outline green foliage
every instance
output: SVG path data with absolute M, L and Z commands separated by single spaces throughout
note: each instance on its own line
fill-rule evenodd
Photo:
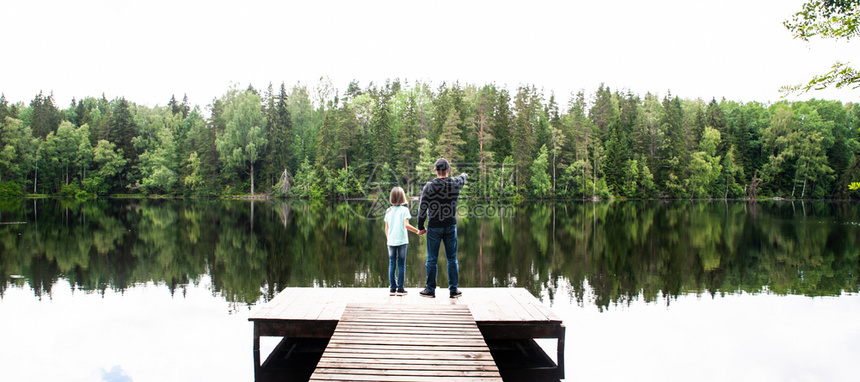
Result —
M 801 10 L 793 15 L 791 20 L 786 20 L 783 24 L 791 33 L 793 37 L 805 41 L 815 37 L 837 40 L 844 39 L 848 41 L 860 33 L 860 2 L 853 0 L 810 0 L 804 4 Z M 781 87 L 784 95 L 812 90 L 820 90 L 832 86 L 839 88 L 847 86 L 853 89 L 860 87 L 860 72 L 844 63 L 837 61 L 832 65 L 831 70 L 824 74 L 814 76 L 808 83 Z
M 522 86 L 518 88 L 514 101 L 514 106 L 515 116 L 512 127 L 511 142 L 511 150 L 513 159 L 516 166 L 514 168 L 514 179 L 517 187 L 524 191 L 530 177 L 529 173 L 534 155 L 535 148 L 534 147 L 535 141 L 534 132 L 539 122 L 539 115 L 541 100 L 541 96 L 534 87 Z
M 173 97 L 166 107 L 137 105 L 124 99 L 83 98 L 59 113 L 60 119 L 51 119 L 53 101 L 40 95 L 28 106 L 10 105 L 0 96 L 0 183 L 13 180 L 29 192 L 58 193 L 62 186 L 74 184 L 93 195 L 126 194 L 205 196 L 253 192 L 260 177 L 267 192 L 274 189 L 285 170 L 293 176 L 288 197 L 321 199 L 339 199 L 374 194 L 380 186 L 402 185 L 409 195 L 418 195 L 420 184 L 433 177 L 432 164 L 443 156 L 454 163 L 453 172 L 464 171 L 471 175 L 463 197 L 491 199 L 521 196 L 585 199 L 615 196 L 629 198 L 734 198 L 761 193 L 768 196 L 830 198 L 857 197 L 847 186 L 858 179 L 860 106 L 819 100 L 768 105 L 752 102 L 684 100 L 673 94 L 660 95 L 613 92 L 603 84 L 590 96 L 584 90 L 572 95 L 566 106 L 558 105 L 554 93 L 547 96 L 531 85 L 518 86 L 513 98 L 504 87 L 445 84 L 434 90 L 421 81 L 409 87 L 397 81 L 362 88 L 354 81 L 347 95 L 339 99 L 332 85 L 324 80 L 313 92 L 301 84 L 260 93 L 232 88 L 208 107 L 211 116 Z
M 216 145 L 221 159 L 226 166 L 241 169 L 249 173 L 251 181 L 251 193 L 254 194 L 254 169 L 256 162 L 260 159 L 268 141 L 266 137 L 266 121 L 261 111 L 261 99 L 256 93 L 249 91 L 239 91 L 234 88 L 227 92 L 221 99 L 224 105 L 223 117 L 226 122 L 224 133 L 216 139 Z
M 181 114 L 173 112 L 174 108 L 155 108 L 147 113 L 138 113 L 139 122 L 137 124 L 143 133 L 134 139 L 136 151 L 141 153 L 137 159 L 137 166 L 139 177 L 137 182 L 143 193 L 172 193 L 179 177 L 178 172 L 180 168 L 179 153 L 180 149 L 177 145 L 177 134 L 181 134 Z
M 704 198 L 710 197 L 710 191 L 722 172 L 721 158 L 717 154 L 717 146 L 720 141 L 720 133 L 715 129 L 709 127 L 705 127 L 702 139 L 700 143 L 700 151 L 694 153 L 688 167 L 691 176 L 687 180 L 687 188 L 690 192 L 691 198 L 695 197 Z
M 548 164 L 548 155 L 546 145 L 543 145 L 540 150 L 537 158 L 533 161 L 531 169 L 531 190 L 533 195 L 539 198 L 544 198 L 548 196 L 551 189 L 551 185 L 550 178 L 547 172 Z
M 23 121 L 7 116 L 0 120 L 0 182 L 7 180 L 19 181 L 34 168 L 38 159 L 37 155 L 39 143 L 38 139 L 33 137 L 31 128 L 23 126 Z
M 725 192 L 723 195 L 724 198 L 735 197 L 740 197 L 744 196 L 743 192 L 743 188 L 739 182 L 744 178 L 743 167 L 737 165 L 735 158 L 735 150 L 733 146 L 726 154 L 726 155 L 722 162 L 722 178 L 725 181 L 715 186 L 725 186 Z
M 811 110 L 807 105 L 799 105 L 796 110 L 784 104 L 776 104 L 771 125 L 762 131 L 763 150 L 769 154 L 767 163 L 762 167 L 762 178 L 772 191 L 781 191 L 783 196 L 787 196 L 789 189 L 791 198 L 795 196 L 799 184 L 803 186 L 799 197 L 804 198 L 808 180 L 815 183 L 832 181 L 833 170 L 828 164 L 826 153 L 833 143 L 832 128 L 833 124 L 829 121 L 823 121 L 815 110 Z
M 436 146 L 439 156 L 446 159 L 452 164 L 451 173 L 456 172 L 456 164 L 462 161 L 461 149 L 466 142 L 461 138 L 462 132 L 459 126 L 461 122 L 459 114 L 456 110 L 452 109 L 449 113 L 443 126 Z
M 63 185 L 58 195 L 60 197 L 64 199 L 86 200 L 94 196 L 90 194 L 85 190 L 81 190 L 76 184 L 70 184 L 68 185 Z
M 127 161 L 124 157 L 121 149 L 117 149 L 114 144 L 105 140 L 100 140 L 97 145 L 93 156 L 93 160 L 97 165 L 96 178 L 90 184 L 88 191 L 101 195 L 107 194 L 109 190 L 121 188 L 119 175 L 124 171 Z
M 21 186 L 14 182 L 7 181 L 0 183 L 0 199 L 21 199 L 23 196 L 23 192 Z
M 187 163 L 188 170 L 187 171 L 188 175 L 183 181 L 186 187 L 192 190 L 196 190 L 200 188 L 205 185 L 205 181 L 202 174 L 201 169 L 201 160 L 196 152 L 192 152 L 189 156 Z
M 614 198 L 606 182 L 606 178 L 601 178 L 599 182 L 597 183 L 596 187 L 595 196 L 602 199 L 607 199 Z
M 105 182 L 104 178 L 97 176 L 92 176 L 83 180 L 82 184 L 83 190 L 90 194 L 97 195 L 106 195 L 110 189 Z

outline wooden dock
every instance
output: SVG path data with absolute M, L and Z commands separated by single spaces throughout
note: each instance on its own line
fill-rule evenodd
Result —
M 326 349 L 309 381 L 441 381 L 502 381 L 498 368 L 468 308 L 462 305 L 348 304 Z
M 391 353 L 390 343 L 356 342 L 358 337 L 382 339 L 397 336 L 393 332 L 404 330 L 435 337 L 447 331 L 458 334 L 452 338 L 436 338 L 435 346 L 442 346 L 451 341 L 476 359 L 457 363 L 455 359 L 447 359 L 449 366 L 459 364 L 464 367 L 455 372 L 463 374 L 469 370 L 484 373 L 474 375 L 476 380 L 499 378 L 489 374 L 500 372 L 489 368 L 478 370 L 466 366 L 486 366 L 486 355 L 478 356 L 477 348 L 482 346 L 476 342 L 467 344 L 454 340 L 466 335 L 466 329 L 443 328 L 451 321 L 446 315 L 457 314 L 468 311 L 482 338 L 493 352 L 494 363 L 501 372 L 501 377 L 516 375 L 517 370 L 509 367 L 508 363 L 516 362 L 519 356 L 503 356 L 494 349 L 494 344 L 503 344 L 507 341 L 532 341 L 536 338 L 551 338 L 557 340 L 557 366 L 526 369 L 520 375 L 531 375 L 540 370 L 556 379 L 563 378 L 565 329 L 562 320 L 523 288 L 466 288 L 459 299 L 450 299 L 443 288 L 435 300 L 418 296 L 418 289 L 412 289 L 407 296 L 389 296 L 387 289 L 379 288 L 287 288 L 252 314 L 249 320 L 254 323 L 254 345 L 255 378 L 259 381 L 266 380 L 264 370 L 267 363 L 261 363 L 260 336 L 273 336 L 288 339 L 320 339 L 325 351 L 313 376 L 318 379 L 322 376 L 336 378 L 339 372 L 327 371 L 336 365 L 344 365 L 344 358 L 363 358 L 362 354 L 379 355 Z M 412 321 L 408 326 L 392 325 L 396 320 L 373 324 L 371 317 L 381 318 L 380 309 L 387 313 L 398 312 L 415 319 L 413 312 L 420 312 L 418 320 L 423 322 Z M 411 365 L 429 362 L 408 345 L 400 345 L 404 355 L 396 357 L 401 369 L 416 369 Z M 364 358 L 362 374 L 372 373 L 370 363 L 379 362 L 378 370 L 397 370 L 386 361 L 390 357 Z M 423 375 L 413 373 L 415 381 L 434 377 L 431 370 L 425 370 Z M 412 380 L 400 374 L 387 379 Z M 342 330 L 347 339 L 336 332 L 343 320 Z M 294 354 L 294 350 L 283 350 L 284 357 Z M 524 352 L 521 343 L 510 347 Z M 450 380 L 452 376 L 436 376 L 441 380 Z M 371 380 L 384 380 L 378 373 Z M 346 379 L 357 380 L 354 374 Z M 454 352 L 453 345 L 448 350 Z

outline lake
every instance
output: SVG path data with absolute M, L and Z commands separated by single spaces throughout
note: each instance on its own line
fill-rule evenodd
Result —
M 461 201 L 459 228 L 460 287 L 524 287 L 563 318 L 566 328 L 566 380 L 593 381 L 858 381 L 856 364 L 860 351 L 860 204 L 849 202 L 747 202 L 702 201 L 528 202 L 520 203 Z M 385 206 L 368 200 L 325 205 L 291 201 L 110 199 L 82 202 L 41 199 L 0 203 L 0 381 L 253 381 L 252 324 L 247 319 L 251 311 L 287 287 L 377 287 L 386 294 L 388 261 L 381 217 Z M 411 234 L 407 257 L 407 288 L 415 294 L 424 285 L 424 239 Z M 440 257 L 439 284 L 446 285 L 444 255 Z

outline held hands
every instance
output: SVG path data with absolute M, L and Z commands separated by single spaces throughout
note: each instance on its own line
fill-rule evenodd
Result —
M 424 236 L 426 233 L 426 229 L 421 229 L 423 230 L 420 230 L 416 233 L 420 236 Z

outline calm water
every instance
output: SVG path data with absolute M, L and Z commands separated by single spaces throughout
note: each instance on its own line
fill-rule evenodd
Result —
M 860 350 L 860 205 L 846 202 L 768 202 L 753 204 L 737 202 L 609 202 L 601 203 L 524 203 L 519 205 L 463 203 L 459 226 L 461 287 L 526 287 L 564 319 L 567 328 L 566 369 L 567 380 L 592 381 L 839 381 L 858 380 L 855 363 Z M 262 202 L 205 200 L 101 200 L 84 203 L 32 200 L 0 204 L 0 223 L 0 233 L 0 380 L 44 381 L 248 381 L 253 380 L 250 311 L 289 286 L 376 287 L 386 293 L 388 263 L 380 206 L 368 201 L 323 205 L 277 201 Z M 424 240 L 411 235 L 407 261 L 407 285 L 415 294 L 423 284 Z M 439 280 L 444 285 L 446 278 L 442 255 Z

